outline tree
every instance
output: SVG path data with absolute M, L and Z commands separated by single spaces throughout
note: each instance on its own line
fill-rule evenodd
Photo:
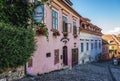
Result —
M 29 25 L 28 21 L 33 19 L 32 18 L 33 10 L 35 6 L 34 3 L 30 3 L 26 0 L 0 0 L 0 38 L 1 36 L 0 41 L 0 71 L 2 71 L 6 69 L 7 68 L 11 68 L 16 67 L 22 65 L 24 65 L 29 59 L 33 53 L 35 49 L 35 43 L 34 36 L 32 28 L 29 29 L 27 28 Z M 47 1 L 48 0 L 41 0 L 42 2 L 43 3 Z

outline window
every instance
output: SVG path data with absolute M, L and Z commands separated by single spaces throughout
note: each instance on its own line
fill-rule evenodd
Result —
M 84 50 L 84 47 L 82 42 L 81 44 L 81 52 L 85 51 Z
M 46 53 L 46 57 L 51 57 L 51 53 Z
M 88 52 L 89 48 L 89 43 L 87 43 L 86 51 L 87 50 Z
M 99 48 L 101 48 L 101 43 L 99 41 Z
M 83 23 L 82 22 L 81 26 L 84 30 L 85 28 L 85 24 Z
M 67 23 L 67 19 L 64 15 L 63 17 L 63 32 L 68 32 Z
M 54 64 L 60 63 L 59 62 L 59 49 L 55 49 L 57 50 L 54 50 Z
M 52 28 L 54 29 L 58 29 L 58 13 L 56 11 L 52 10 Z
M 91 49 L 93 49 L 93 43 L 91 43 Z
M 73 35 L 77 35 L 77 31 L 76 22 L 73 22 Z
M 32 65 L 33 60 L 31 58 L 28 63 L 28 67 L 32 67 L 33 63 Z
M 97 41 L 95 41 L 95 49 L 97 49 Z

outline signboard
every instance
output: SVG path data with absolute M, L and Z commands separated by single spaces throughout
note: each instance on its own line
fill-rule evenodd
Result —
M 33 14 L 33 18 L 38 25 L 43 19 L 44 15 L 44 5 L 40 5 L 36 7 Z

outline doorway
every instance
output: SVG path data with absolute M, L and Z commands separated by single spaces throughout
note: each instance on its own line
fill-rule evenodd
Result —
M 64 46 L 63 49 L 63 65 L 66 66 L 68 65 L 68 57 L 67 50 L 68 52 L 67 47 L 68 46 Z
M 74 48 L 76 49 L 72 49 L 72 66 L 79 64 L 78 63 L 78 48 Z

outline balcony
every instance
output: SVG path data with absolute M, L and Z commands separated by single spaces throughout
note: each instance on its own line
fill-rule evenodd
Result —
M 88 33 L 97 35 L 101 36 L 102 34 L 100 30 L 99 31 L 94 28 L 93 30 L 91 27 L 91 29 L 88 27 L 80 27 L 79 31 L 80 29 L 80 33 L 82 31 Z

